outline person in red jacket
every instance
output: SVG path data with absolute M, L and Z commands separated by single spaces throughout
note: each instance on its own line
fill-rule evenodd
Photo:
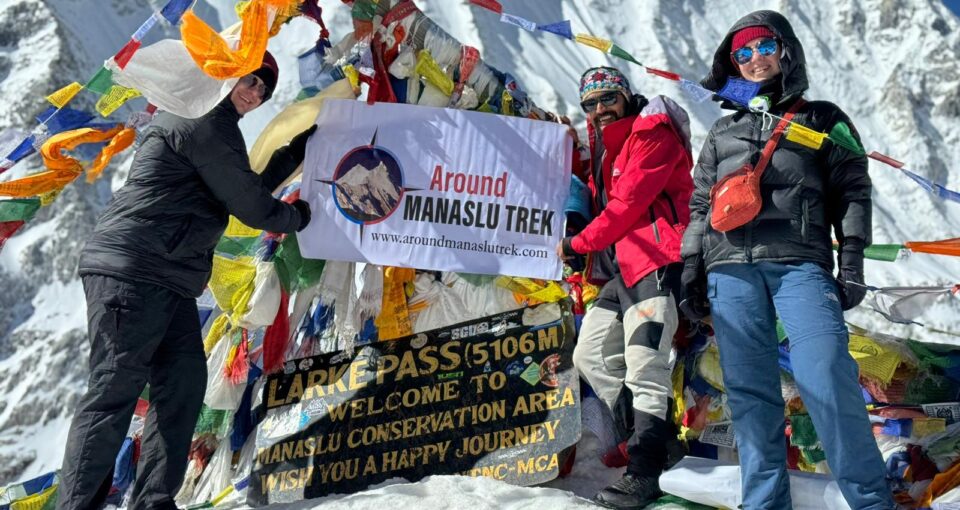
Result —
M 589 254 L 586 275 L 593 283 L 605 282 L 593 307 L 585 314 L 573 358 L 580 373 L 612 411 L 625 384 L 632 394 L 634 432 L 628 443 L 629 462 L 625 476 L 596 495 L 595 502 L 610 508 L 643 508 L 661 495 L 657 481 L 666 464 L 669 444 L 676 441 L 676 430 L 670 419 L 671 407 L 672 339 L 678 327 L 677 299 L 681 272 L 680 243 L 689 218 L 689 201 L 693 188 L 688 115 L 679 105 L 662 95 L 649 99 L 633 94 L 625 75 L 615 68 L 599 67 L 588 70 L 580 79 L 581 106 L 587 115 L 591 158 L 574 170 L 586 179 L 592 192 L 594 218 L 579 234 L 563 239 L 556 249 L 563 259 Z

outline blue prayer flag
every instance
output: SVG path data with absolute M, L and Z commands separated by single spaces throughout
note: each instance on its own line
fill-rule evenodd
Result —
M 745 106 L 749 104 L 750 100 L 756 96 L 760 88 L 760 84 L 756 82 L 752 82 L 738 78 L 729 78 L 717 95 L 732 102 Z
M 568 19 L 563 21 L 544 25 L 537 25 L 537 29 L 539 30 L 556 34 L 566 38 L 570 40 L 574 40 L 574 36 L 571 27 L 571 23 Z

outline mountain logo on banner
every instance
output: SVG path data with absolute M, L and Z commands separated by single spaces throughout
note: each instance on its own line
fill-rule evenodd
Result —
M 342 215 L 352 222 L 362 226 L 375 224 L 385 220 L 398 209 L 405 191 L 403 171 L 396 157 L 388 148 L 376 145 L 376 131 L 370 144 L 353 148 L 346 153 L 336 167 L 332 180 L 318 180 L 331 186 L 331 191 L 336 207 Z

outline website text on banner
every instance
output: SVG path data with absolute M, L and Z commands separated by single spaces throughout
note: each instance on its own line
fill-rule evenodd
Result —
M 383 265 L 436 270 L 560 279 L 562 266 L 553 249 L 563 235 L 563 208 L 570 182 L 571 141 L 564 125 L 460 110 L 382 103 L 367 105 L 357 101 L 328 101 L 318 117 L 318 129 L 307 148 L 301 197 L 309 202 L 315 218 L 299 236 L 301 251 L 307 258 L 367 262 Z

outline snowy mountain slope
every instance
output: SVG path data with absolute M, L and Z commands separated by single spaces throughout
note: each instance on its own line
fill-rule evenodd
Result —
M 722 2 L 718 0 L 502 0 L 506 12 L 543 23 L 571 19 L 574 30 L 612 39 L 644 63 L 697 80 L 704 75 L 716 44 L 734 21 L 755 8 L 778 8 L 791 19 L 805 47 L 812 83 L 809 97 L 834 101 L 850 113 L 868 148 L 904 160 L 910 169 L 960 190 L 960 21 L 937 0 L 845 0 L 831 4 L 811 0 Z M 46 209 L 0 253 L 0 398 L 0 485 L 58 467 L 68 422 L 85 381 L 87 352 L 82 292 L 75 270 L 79 249 L 113 190 L 121 184 L 129 164 L 129 152 L 96 185 L 72 184 L 52 207 Z M 44 108 L 43 96 L 70 81 L 88 78 L 163 1 L 1 0 L 0 11 L 0 128 L 32 129 L 29 119 Z M 721 112 L 714 104 L 692 104 L 672 82 L 643 73 L 643 69 L 550 34 L 532 33 L 499 22 L 497 15 L 459 0 L 418 0 L 418 5 L 452 36 L 478 48 L 486 62 L 513 75 L 539 105 L 583 121 L 577 107 L 577 81 L 583 70 L 592 65 L 613 64 L 627 71 L 636 89 L 648 95 L 663 93 L 675 98 L 691 111 L 695 150 Z M 875 243 L 944 239 L 960 235 L 960 205 L 939 202 L 892 168 L 871 163 L 875 187 Z M 294 20 L 269 44 L 282 69 L 274 99 L 241 121 L 249 145 L 259 131 L 298 92 L 296 55 L 313 45 L 319 31 L 311 21 Z M 919 285 L 960 282 L 960 260 L 917 254 L 896 263 L 868 262 L 868 282 L 875 285 Z M 951 338 L 918 328 L 895 327 L 870 311 L 853 311 L 851 321 L 894 334 L 948 342 Z M 934 306 L 920 321 L 951 332 L 960 330 L 960 299 Z M 196 9 L 206 21 L 223 27 L 236 21 L 232 0 L 200 0 Z M 338 0 L 320 1 L 335 42 L 350 29 L 349 10 Z M 474 490 L 482 490 L 489 481 L 477 481 Z

